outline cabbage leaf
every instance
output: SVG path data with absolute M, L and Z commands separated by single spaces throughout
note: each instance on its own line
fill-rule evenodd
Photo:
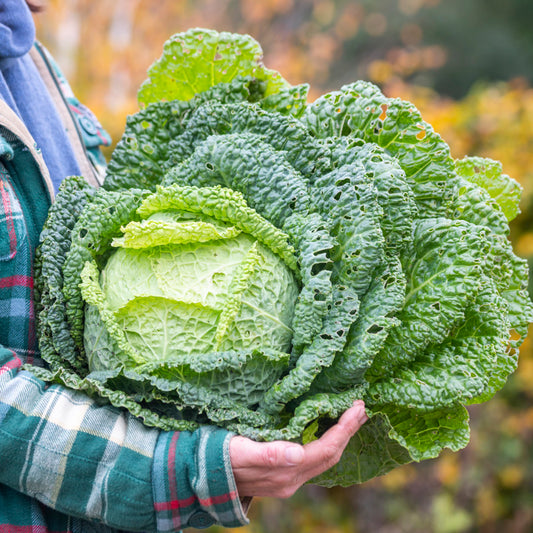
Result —
M 377 86 L 359 80 L 307 103 L 307 85 L 295 87 L 261 63 L 261 46 L 248 36 L 196 29 L 171 37 L 138 93 L 142 109 L 127 120 L 125 131 L 112 156 L 103 189 L 96 191 L 76 177 L 65 180 L 42 234 L 38 257 L 39 329 L 41 353 L 50 367 L 33 370 L 42 378 L 85 391 L 129 411 L 149 425 L 166 429 L 188 429 L 212 423 L 257 440 L 288 439 L 304 443 L 319 437 L 357 398 L 365 401 L 370 419 L 352 439 L 339 464 L 312 481 L 325 486 L 358 484 L 404 463 L 434 458 L 445 448 L 460 450 L 469 440 L 468 406 L 491 399 L 514 370 L 533 312 L 527 289 L 528 264 L 514 254 L 509 238 L 509 222 L 518 214 L 521 187 L 503 172 L 499 162 L 473 157 L 454 162 L 447 144 L 410 102 L 384 96 Z

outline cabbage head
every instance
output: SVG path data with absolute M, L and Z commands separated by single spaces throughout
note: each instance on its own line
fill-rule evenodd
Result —
M 308 103 L 308 85 L 293 86 L 262 64 L 260 45 L 248 36 L 198 29 L 172 36 L 139 92 L 140 111 L 128 118 L 124 134 L 113 153 L 103 188 L 96 190 L 78 176 L 64 181 L 43 231 L 37 259 L 40 349 L 49 368 L 33 370 L 42 378 L 80 390 L 125 409 L 157 428 L 184 430 L 211 423 L 258 440 L 288 439 L 304 443 L 317 438 L 357 399 L 364 398 L 370 418 L 349 445 L 338 465 L 313 481 L 324 486 L 357 484 L 405 463 L 436 457 L 443 449 L 460 450 L 469 441 L 468 406 L 491 399 L 514 370 L 533 312 L 527 291 L 528 264 L 514 254 L 508 237 L 510 221 L 519 213 L 520 185 L 502 172 L 500 163 L 472 156 L 455 162 L 445 142 L 410 102 L 384 96 L 376 86 L 360 80 Z

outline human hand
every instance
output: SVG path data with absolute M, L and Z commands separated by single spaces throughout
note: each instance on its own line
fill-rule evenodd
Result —
M 363 401 L 356 401 L 340 418 L 338 422 L 318 439 L 304 445 L 284 441 L 264 442 L 257 442 L 241 436 L 231 438 L 229 452 L 234 475 L 240 497 L 253 496 L 265 496 L 287 498 L 293 495 L 305 482 L 330 468 L 338 462 L 346 446 L 351 438 L 367 420 Z

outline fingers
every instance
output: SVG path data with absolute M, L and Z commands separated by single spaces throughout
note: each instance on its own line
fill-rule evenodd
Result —
M 259 443 L 237 435 L 230 440 L 230 457 L 234 476 L 240 496 L 270 496 L 282 498 L 290 497 L 301 485 L 305 480 L 301 479 L 300 472 L 305 459 L 304 446 L 284 441 L 277 441 L 266 443 Z
M 306 448 L 313 454 L 315 450 L 325 446 L 344 449 L 350 439 L 368 419 L 365 411 L 364 402 L 358 399 L 352 407 L 345 411 L 336 424 L 327 431 L 321 438 L 306 445 Z
M 330 468 L 339 461 L 342 454 L 348 443 L 353 436 L 368 419 L 364 406 L 364 402 L 358 400 L 354 405 L 343 414 L 337 423 L 326 432 L 320 439 L 311 442 L 305 445 L 306 455 L 307 475 L 309 479 L 318 475 Z
M 303 446 L 285 441 L 275 441 L 268 443 L 261 443 L 241 437 L 234 437 L 230 444 L 230 454 L 233 467 L 263 466 L 273 468 L 277 467 L 296 466 L 303 463 L 320 465 L 330 455 L 334 455 L 334 451 L 343 450 L 350 439 L 367 419 L 363 401 L 358 401 L 341 416 L 338 422 L 319 439 Z
M 340 417 L 342 418 L 319 439 L 303 446 L 298 444 L 284 441 L 264 442 L 257 442 L 237 435 L 230 440 L 230 460 L 240 496 L 271 496 L 285 498 L 291 496 L 302 484 L 333 466 L 340 458 L 348 442 L 367 419 L 363 401 L 358 401 Z
M 284 441 L 275 441 L 267 443 L 253 441 L 244 437 L 236 436 L 230 442 L 230 456 L 233 468 L 259 467 L 260 468 L 275 468 L 292 466 L 296 466 L 302 463 L 305 458 L 305 454 L 303 446 L 297 444 Z

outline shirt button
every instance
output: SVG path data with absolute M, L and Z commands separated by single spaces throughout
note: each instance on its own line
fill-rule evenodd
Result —
M 96 126 L 90 118 L 84 117 L 80 117 L 79 121 L 82 127 L 87 133 L 91 135 L 95 135 L 97 132 L 97 128 Z
M 211 515 L 205 511 L 199 510 L 193 513 L 188 522 L 188 526 L 193 528 L 202 529 L 207 528 L 214 524 L 215 521 Z

